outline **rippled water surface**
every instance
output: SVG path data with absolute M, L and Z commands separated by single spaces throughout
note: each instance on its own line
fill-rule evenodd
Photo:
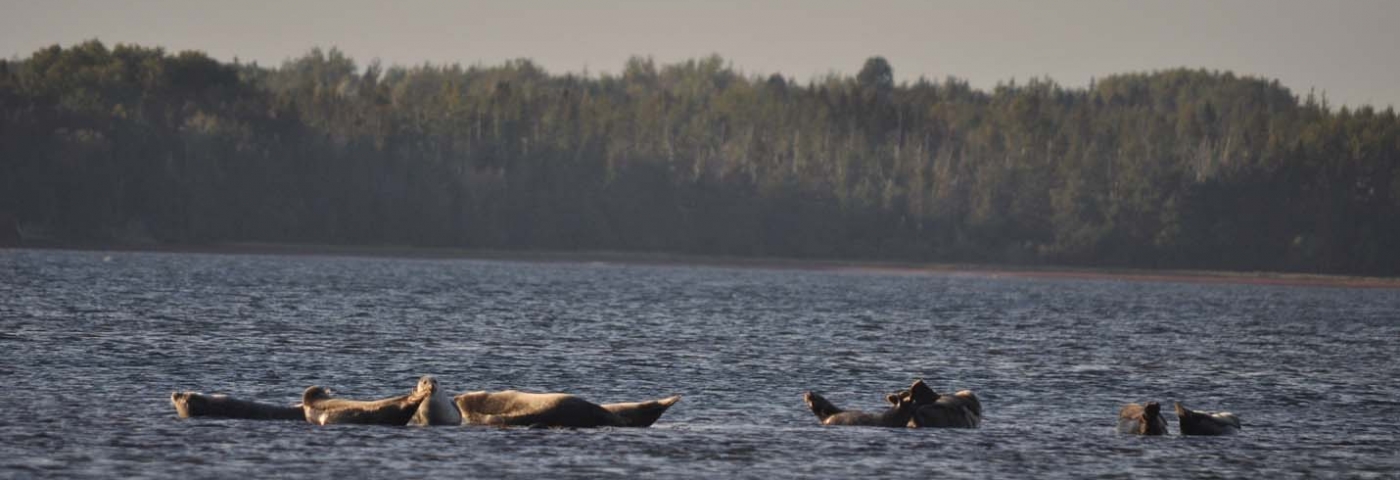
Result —
M 1068 478 L 1360 477 L 1400 477 L 1400 291 L 1382 290 L 1005 278 L 959 274 L 917 275 L 667 266 L 363 258 L 0 250 L 0 477 L 428 477 L 547 478 L 621 475 L 673 478 L 747 477 Z M 177 419 L 167 397 L 175 390 L 217 392 L 273 403 L 294 403 L 309 384 L 329 385 L 344 397 L 369 398 L 406 394 L 428 372 L 451 391 L 516 389 L 572 392 L 601 403 L 644 400 L 679 394 L 685 397 L 651 429 L 543 430 L 443 427 L 314 426 L 297 422 Z M 988 412 L 981 430 L 823 428 L 802 404 L 801 393 L 816 390 L 843 407 L 872 409 L 917 377 L 941 391 L 975 389 Z M 1181 400 L 1198 409 L 1235 411 L 1244 421 L 1244 434 L 1233 437 L 1177 437 L 1174 415 L 1168 438 L 1143 438 L 1112 434 L 1117 408 L 1126 401 Z

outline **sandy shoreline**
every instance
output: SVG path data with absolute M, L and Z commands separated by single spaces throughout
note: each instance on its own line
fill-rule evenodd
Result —
M 302 244 L 229 243 L 221 244 L 180 246 L 169 245 L 115 246 L 98 245 L 76 246 L 27 246 L 10 248 L 73 250 L 105 252 L 151 252 L 229 254 L 348 256 L 367 257 L 447 259 L 455 258 L 548 263 L 586 263 L 595 262 L 646 265 L 683 265 L 746 268 L 814 270 L 907 275 L 970 275 L 998 277 L 1197 283 L 1400 289 L 1400 278 L 1260 272 L 1157 270 L 1052 266 L 1030 266 L 880 262 L 708 256 L 641 252 L 589 251 L 578 252 L 490 250 L 385 246 L 381 247 Z

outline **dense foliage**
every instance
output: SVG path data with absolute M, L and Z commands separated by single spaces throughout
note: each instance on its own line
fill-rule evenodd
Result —
M 21 60 L 0 62 L 0 227 L 68 242 L 175 243 L 249 241 L 569 250 L 616 250 L 789 257 L 1248 269 L 1377 274 L 1400 274 L 1400 124 L 1393 110 L 1332 108 L 1310 94 L 1301 99 L 1274 81 L 1187 69 L 1106 77 L 1081 90 L 1038 78 L 981 92 L 956 79 L 896 85 L 890 64 L 876 56 L 855 77 L 829 76 L 803 85 L 780 76 L 746 77 L 716 56 L 667 66 L 634 57 L 620 75 L 551 75 L 525 59 L 493 67 L 434 66 L 361 68 L 337 51 L 315 50 L 278 68 L 217 62 L 204 54 L 89 42 L 68 48 L 50 47 Z

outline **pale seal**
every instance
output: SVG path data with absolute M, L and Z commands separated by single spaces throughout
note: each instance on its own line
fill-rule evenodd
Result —
M 462 425 L 462 416 L 451 395 L 439 388 L 437 379 L 429 374 L 420 378 L 417 387 L 417 392 L 428 391 L 428 397 L 419 404 L 418 408 L 409 423 L 413 425 L 427 426 L 434 425 Z

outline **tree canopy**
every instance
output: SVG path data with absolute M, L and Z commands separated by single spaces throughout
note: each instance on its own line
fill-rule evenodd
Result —
M 1300 97 L 1274 81 L 1216 71 L 1182 69 L 1108 76 L 1080 89 L 1037 78 L 980 91 L 957 79 L 895 84 L 891 64 L 872 56 L 855 77 L 831 75 L 801 84 L 779 74 L 750 76 L 735 71 L 719 56 L 665 65 L 633 57 L 618 75 L 550 74 L 525 58 L 494 66 L 361 66 L 337 50 L 316 50 L 276 67 L 220 62 L 203 54 L 91 41 L 67 48 L 49 47 L 20 60 L 0 61 L 0 224 L 64 241 L 102 243 L 257 241 L 569 250 L 594 249 L 786 257 L 1265 270 L 1390 275 L 1400 272 L 1400 122 L 1392 109 L 1332 108 L 1312 93 Z

